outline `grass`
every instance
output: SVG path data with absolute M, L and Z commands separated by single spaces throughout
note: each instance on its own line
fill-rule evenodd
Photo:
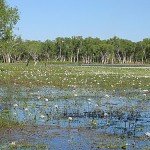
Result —
M 11 116 L 10 118 L 10 111 L 6 109 L 4 109 L 4 110 L 0 112 L 0 130 L 9 129 L 7 128 L 12 129 L 10 128 L 14 129 L 16 127 L 23 127 L 23 124 L 21 124 L 14 120 L 10 120 Z
M 34 149 L 43 150 L 47 150 L 48 149 L 46 145 L 42 144 L 39 144 L 35 145 L 24 142 L 25 143 L 13 143 L 15 144 L 11 143 L 5 146 L 0 147 L 2 150 L 7 150 L 5 149 L 11 150 L 22 149 L 26 150 L 27 149 Z
M 5 119 L 6 118 L 1 118 L 0 121 L 0 129 L 2 130 L 8 128 L 20 127 L 22 126 L 18 123 L 14 121 Z
M 66 88 L 73 87 L 98 89 L 102 90 L 106 90 L 127 89 L 150 89 L 150 68 L 148 67 L 129 67 L 101 66 L 81 66 L 57 65 L 48 65 L 45 67 L 44 63 L 39 63 L 39 64 L 35 66 L 31 64 L 27 68 L 24 63 L 20 63 L 16 64 L 0 64 L 0 84 L 1 86 L 8 85 L 16 85 L 20 86 L 20 85 L 28 87 L 45 86 L 57 87 L 62 88 Z

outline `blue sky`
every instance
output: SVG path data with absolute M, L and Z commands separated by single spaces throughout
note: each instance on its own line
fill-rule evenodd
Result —
M 6 0 L 10 6 L 17 6 L 19 10 L 20 16 L 20 20 L 17 25 L 15 29 L 15 34 L 22 36 L 23 39 L 38 40 L 43 40 L 49 39 L 53 40 L 57 37 L 69 37 L 73 36 L 94 37 L 98 37 L 101 39 L 107 39 L 111 37 L 116 36 L 134 41 L 139 41 L 145 38 L 150 38 L 150 0 Z M 19 28 L 19 30 L 16 29 Z

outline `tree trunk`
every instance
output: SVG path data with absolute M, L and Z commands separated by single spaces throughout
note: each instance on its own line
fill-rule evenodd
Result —
M 112 57 L 111 62 L 111 64 L 114 64 L 114 59 Z
M 70 61 L 73 62 L 73 56 L 71 54 Z
M 79 58 L 79 47 L 77 50 L 77 57 L 76 55 L 77 59 L 76 61 L 78 64 Z
M 76 62 L 76 57 L 74 55 L 73 60 L 73 62 Z
M 123 64 L 126 63 L 126 55 L 124 55 L 123 58 L 122 62 Z
M 11 56 L 8 52 L 7 54 L 4 54 L 3 57 L 3 62 L 6 63 L 11 63 Z
M 142 56 L 142 65 L 144 62 L 144 58 Z

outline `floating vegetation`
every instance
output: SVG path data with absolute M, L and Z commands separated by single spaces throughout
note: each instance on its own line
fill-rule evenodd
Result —
M 39 149 L 43 150 L 52 149 L 72 150 L 81 149 L 89 149 L 93 150 L 100 149 L 149 149 L 150 118 L 150 85 L 149 78 L 150 70 L 148 67 L 144 68 L 117 67 L 81 66 L 58 66 L 52 65 L 45 67 L 39 65 L 33 67 L 31 66 L 26 67 L 22 65 L 16 66 L 11 65 L 9 66 L 5 65 L 0 73 L 0 145 L 0 149 Z M 5 85 L 9 82 L 8 86 Z
M 38 136 L 42 136 L 42 142 L 50 147 L 50 145 L 55 145 L 54 147 L 58 147 L 52 141 L 55 139 L 59 139 L 63 142 L 62 138 L 69 138 L 66 136 L 62 135 L 62 131 L 69 136 L 74 136 L 72 132 L 75 130 L 77 138 L 81 138 L 82 134 L 87 131 L 94 131 L 95 136 L 97 141 L 99 140 L 98 136 L 107 136 L 108 140 L 100 144 L 97 143 L 94 147 L 100 148 L 104 148 L 114 149 L 121 148 L 121 149 L 129 147 L 134 146 L 134 142 L 136 141 L 135 147 L 139 147 L 143 148 L 148 146 L 149 140 L 148 134 L 150 130 L 150 113 L 149 109 L 150 105 L 150 101 L 140 99 L 143 95 L 143 91 L 133 91 L 133 93 L 136 93 L 136 100 L 134 95 L 130 94 L 130 99 L 125 95 L 129 95 L 127 90 L 123 95 L 122 92 L 111 93 L 113 92 L 94 91 L 83 89 L 76 88 L 67 90 L 62 90 L 55 88 L 41 87 L 43 88 L 32 89 L 20 88 L 20 92 L 18 93 L 19 90 L 13 91 L 11 95 L 11 102 L 8 98 L 6 102 L 5 96 L 7 92 L 7 88 L 3 89 L 1 94 L 5 101 L 1 105 L 1 115 L 6 117 L 6 114 L 9 114 L 8 118 L 14 122 L 18 122 L 27 126 L 35 126 L 34 133 L 32 128 L 30 132 L 31 136 L 26 132 L 22 135 L 26 134 L 31 138 L 34 134 Z M 122 145 L 114 144 L 112 141 L 116 139 L 110 138 L 111 136 L 120 138 L 122 141 Z M 42 129 L 43 135 L 37 131 L 39 126 L 44 127 L 49 127 L 45 130 Z M 52 132 L 56 130 L 58 132 L 52 133 L 50 137 L 46 132 Z M 16 137 L 16 143 L 19 136 L 17 132 Z M 73 143 L 77 143 L 77 139 L 73 139 Z M 49 144 L 44 141 L 49 139 Z M 86 139 L 89 141 L 92 139 Z M 66 145 L 68 142 L 66 140 Z
M 13 141 L 13 142 L 6 144 L 5 144 L 1 146 L 0 145 L 1 150 L 7 150 L 5 149 L 12 150 L 17 150 L 15 149 L 20 150 L 33 150 L 31 149 L 36 150 L 34 149 L 43 150 L 48 150 L 48 147 L 46 145 L 42 144 L 37 144 L 37 145 L 24 142 L 17 142 Z
M 25 64 L 20 64 L 16 65 L 12 64 L 6 65 L 8 64 L 3 64 L 3 71 L 0 72 L 0 84 L 3 85 L 13 85 L 17 86 L 22 85 L 28 87 L 41 86 L 45 86 L 56 87 L 65 89 L 66 88 L 73 88 L 78 87 L 91 89 L 106 90 L 111 90 L 111 91 L 120 89 L 125 90 L 136 89 L 149 90 L 150 84 L 150 82 L 148 82 L 150 78 L 150 68 L 148 67 L 119 67 L 109 66 L 105 67 L 101 66 L 84 66 L 50 65 L 46 67 L 45 67 L 41 64 L 40 64 L 36 66 L 30 66 L 26 67 Z M 142 92 L 146 96 L 149 91 Z

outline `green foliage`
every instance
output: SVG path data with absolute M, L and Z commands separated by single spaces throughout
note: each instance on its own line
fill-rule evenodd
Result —
M 12 31 L 14 26 L 17 22 L 19 18 L 18 12 L 17 8 L 13 8 L 7 5 L 5 0 L 0 0 L 0 39 L 6 40 L 10 39 L 13 35 L 12 36 L 13 32 Z
M 15 42 L 14 40 L 13 29 L 19 19 L 18 10 L 17 8 L 13 8 L 7 5 L 5 0 L 0 0 L 0 56 L 1 60 L 3 57 L 3 62 L 11 62 L 11 53 L 13 53 Z
M 150 61 L 150 39 L 145 39 L 142 41 L 135 43 L 131 41 L 125 39 L 121 39 L 116 37 L 106 40 L 101 40 L 97 38 L 92 38 L 90 37 L 85 39 L 81 37 L 63 38 L 57 38 L 53 41 L 49 40 L 44 41 L 46 42 L 28 40 L 24 42 L 20 37 L 18 38 L 14 38 L 13 40 L 5 42 L 4 41 L 0 41 L 1 45 L 1 49 L 0 50 L 2 51 L 0 59 L 4 59 L 6 54 L 9 54 L 10 62 L 21 61 L 23 61 L 31 59 L 35 61 L 54 61 L 67 62 L 67 61 L 75 63 L 81 63 L 79 64 L 85 63 L 89 64 L 90 63 L 94 63 L 111 64 L 116 63 L 123 64 L 125 63 L 130 64 L 137 63 L 135 64 L 142 63 L 149 63 Z M 8 62 L 5 60 L 3 60 L 3 62 Z
M 17 122 L 13 120 L 10 121 L 10 114 L 9 110 L 3 110 L 0 114 L 0 129 L 11 128 L 13 128 L 18 126 L 22 127 L 20 126 L 22 125 Z

